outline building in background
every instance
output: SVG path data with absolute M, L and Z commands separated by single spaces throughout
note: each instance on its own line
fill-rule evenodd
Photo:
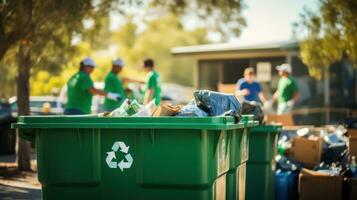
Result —
M 329 69 L 329 73 L 325 73 L 322 80 L 316 80 L 309 76 L 308 70 L 307 66 L 302 63 L 300 56 L 299 43 L 294 41 L 280 42 L 275 43 L 245 46 L 241 46 L 236 43 L 226 43 L 179 47 L 173 48 L 171 53 L 175 56 L 189 56 L 195 59 L 197 64 L 194 67 L 194 87 L 197 89 L 206 89 L 227 92 L 234 92 L 235 84 L 239 78 L 243 77 L 243 72 L 246 67 L 255 67 L 257 79 L 262 85 L 263 91 L 269 99 L 276 89 L 279 77 L 275 67 L 283 63 L 289 63 L 292 67 L 292 73 L 298 84 L 301 93 L 301 97 L 297 105 L 295 113 L 296 117 L 295 124 L 306 124 L 313 123 L 317 124 L 336 123 L 352 112 L 353 108 L 357 108 L 356 85 L 356 71 L 347 59 L 343 59 L 338 63 L 333 64 Z

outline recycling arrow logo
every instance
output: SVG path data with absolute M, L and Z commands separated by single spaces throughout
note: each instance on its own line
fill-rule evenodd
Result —
M 125 146 L 127 145 L 125 143 L 121 141 L 118 141 L 114 143 L 112 147 L 112 151 L 107 152 L 106 162 L 109 168 L 114 168 L 112 169 L 119 167 L 122 172 L 125 169 L 129 169 L 131 166 L 133 162 L 133 159 L 130 153 L 128 153 L 129 151 L 129 146 Z M 116 155 L 115 153 L 119 150 L 123 153 L 125 154 L 125 158 L 118 163 L 115 161 L 112 160 L 116 160 Z

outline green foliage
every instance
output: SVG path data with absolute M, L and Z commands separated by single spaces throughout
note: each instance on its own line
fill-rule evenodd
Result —
M 29 44 L 31 53 L 31 94 L 48 95 L 51 91 L 48 87 L 52 85 L 56 87 L 61 83 L 65 83 L 73 73 L 77 71 L 80 60 L 87 56 L 91 56 L 97 61 L 98 65 L 92 76 L 95 81 L 102 81 L 111 66 L 111 59 L 118 56 L 123 58 L 127 65 L 122 74 L 124 76 L 137 76 L 142 78 L 144 74 L 142 70 L 142 60 L 147 57 L 155 59 L 157 67 L 165 81 L 180 83 L 186 85 L 192 85 L 192 77 L 194 60 L 173 58 L 170 53 L 170 49 L 176 46 L 202 44 L 208 42 L 206 38 L 208 31 L 219 32 L 222 36 L 222 40 L 238 35 L 245 22 L 241 15 L 242 1 L 238 0 L 220 1 L 206 1 L 202 0 L 190 1 L 166 1 L 156 0 L 148 2 L 141 0 L 118 0 L 114 1 L 108 0 L 46 0 L 40 1 L 26 0 L 13 0 L 0 3 L 0 70 L 5 73 L 0 78 L 0 83 L 4 86 L 0 92 L 0 96 L 7 97 L 15 95 L 15 91 L 17 67 L 17 54 L 20 41 L 25 41 Z M 109 12 L 115 12 L 127 18 L 127 22 L 114 32 L 109 31 Z M 190 16 L 199 21 L 198 25 L 186 30 L 183 25 Z M 134 19 L 137 8 L 145 11 L 145 17 L 139 21 Z M 107 48 L 112 46 L 117 47 L 116 56 L 108 53 Z M 39 79 L 37 76 L 45 71 L 49 74 L 49 79 Z M 78 40 L 79 44 L 72 44 L 74 39 Z M 129 15 L 128 10 L 135 11 Z
M 316 13 L 306 10 L 302 18 L 302 22 L 298 25 L 302 28 L 307 31 L 307 35 L 301 43 L 301 56 L 303 61 L 309 68 L 310 75 L 318 79 L 321 79 L 324 70 L 332 64 L 341 60 L 345 56 L 349 58 L 356 67 L 357 65 L 357 5 L 357 1 L 353 0 L 320 0 L 320 13 Z
M 36 75 L 31 78 L 31 82 L 30 87 L 31 85 L 30 91 L 31 91 L 30 95 L 36 96 L 41 95 L 48 95 L 52 94 L 54 89 L 58 89 L 56 90 L 59 91 L 65 83 L 62 77 L 60 76 L 52 76 L 49 72 L 45 71 L 39 71 Z
M 242 17 L 241 12 L 244 7 L 243 0 L 197 0 L 193 1 L 187 0 L 177 0 L 173 1 L 159 0 L 153 0 L 151 6 L 157 8 L 162 8 L 166 9 L 170 12 L 183 16 L 184 15 L 198 16 L 198 20 L 202 23 L 205 28 L 212 32 L 220 33 L 222 41 L 227 41 L 229 38 L 239 36 L 242 30 L 246 25 L 245 19 Z
M 173 58 L 170 52 L 170 48 L 177 46 L 192 45 L 206 43 L 207 41 L 207 29 L 199 28 L 193 31 L 185 31 L 182 26 L 179 18 L 176 15 L 168 14 L 160 18 L 148 21 L 146 30 L 140 33 L 137 33 L 137 26 L 129 19 L 127 23 L 120 27 L 119 30 L 113 33 L 113 37 L 117 43 L 119 48 L 118 53 L 124 59 L 127 64 L 128 68 L 132 68 L 142 72 L 142 63 L 143 59 L 150 57 L 155 60 L 157 69 L 161 74 L 165 82 L 174 82 L 186 85 L 192 85 L 192 78 L 193 68 L 195 64 L 193 60 Z
M 62 72 L 62 68 L 72 56 L 76 54 L 76 47 L 71 45 L 72 38 L 80 36 L 88 37 L 99 30 L 102 25 L 107 25 L 102 21 L 94 22 L 93 28 L 85 29 L 82 22 L 86 19 L 101 17 L 107 15 L 112 4 L 111 0 L 99 0 L 94 6 L 92 0 L 73 0 L 69 1 L 55 0 L 36 1 L 30 0 L 13 0 L 0 4 L 0 61 L 0 70 L 17 69 L 17 52 L 20 42 L 25 43 L 30 47 L 31 61 L 31 74 L 33 75 L 42 70 L 46 70 L 52 75 L 57 75 Z M 11 86 L 15 84 L 15 73 L 4 74 L 5 78 L 1 79 L 0 81 L 6 81 L 6 85 L 12 89 L 4 94 L 7 97 L 15 94 L 15 90 Z
M 7 55 L 10 55 L 5 57 L 1 60 L 0 65 L 1 74 L 0 79 L 0 85 L 2 86 L 0 90 L 0 97 L 3 98 L 8 98 L 15 95 L 16 89 L 16 81 L 17 71 L 16 67 L 13 66 L 13 63 L 16 63 L 15 57 L 16 53 L 16 51 L 13 47 L 12 49 L 8 50 Z

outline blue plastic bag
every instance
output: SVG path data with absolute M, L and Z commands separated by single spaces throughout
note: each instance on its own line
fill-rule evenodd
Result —
M 199 90 L 194 92 L 194 98 L 197 106 L 204 111 L 210 116 L 218 116 L 222 115 L 229 116 L 234 116 L 237 122 L 240 120 L 241 116 L 241 106 L 238 100 L 235 96 L 231 94 L 227 94 L 205 90 Z

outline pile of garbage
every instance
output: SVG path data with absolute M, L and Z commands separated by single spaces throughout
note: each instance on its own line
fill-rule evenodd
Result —
M 348 183 L 352 179 L 357 179 L 357 170 L 356 159 L 354 155 L 350 155 L 349 147 L 350 141 L 347 129 L 343 126 L 328 126 L 323 128 L 309 127 L 301 128 L 297 130 L 284 130 L 279 137 L 277 150 L 278 154 L 275 159 L 276 163 L 276 191 L 277 199 L 296 199 L 297 196 L 300 199 L 309 199 L 318 193 L 318 197 L 324 196 L 324 190 L 327 184 L 330 190 L 326 197 L 336 196 L 337 199 L 349 199 L 351 188 L 354 186 Z
M 150 117 L 167 116 L 190 117 L 196 117 L 219 116 L 233 116 L 236 120 L 237 123 L 241 117 L 241 105 L 238 100 L 234 95 L 210 91 L 208 90 L 198 90 L 193 93 L 194 98 L 186 105 L 181 105 L 173 106 L 169 104 L 161 104 L 157 106 L 154 101 L 151 102 L 146 105 L 142 105 L 138 103 L 135 99 L 133 100 L 127 99 L 122 103 L 120 107 L 109 113 L 102 113 L 98 115 L 101 116 L 126 117 Z

